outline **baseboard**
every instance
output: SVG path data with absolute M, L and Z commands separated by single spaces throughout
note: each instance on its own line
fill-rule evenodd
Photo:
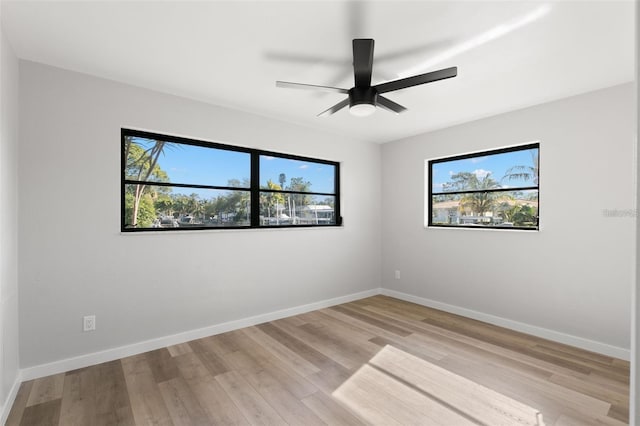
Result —
M 630 350 L 559 332 L 445 303 L 384 288 L 377 288 L 361 292 L 294 307 L 246 318 L 213 325 L 198 329 L 97 352 L 22 369 L 19 373 L 19 380 L 12 390 L 10 408 L 21 381 L 30 380 L 118 359 L 173 345 L 254 325 L 304 313 L 381 294 L 474 319 L 591 351 L 625 360 L 630 360 Z
M 628 361 L 630 360 L 630 350 L 583 338 L 536 326 L 456 306 L 437 301 L 392 290 L 382 288 L 380 294 L 381 294 L 436 309 L 474 319 L 495 325 L 561 343 L 609 356 Z
M 258 324 L 300 314 L 380 294 L 381 289 L 374 289 L 312 303 L 241 319 L 213 325 L 198 329 L 145 341 L 102 351 L 88 354 L 22 369 L 21 374 L 22 380 L 30 380 L 118 359 L 177 344 Z
M 5 425 L 18 392 L 19 389 L 22 382 L 21 372 L 18 370 L 18 374 L 3 404 L 0 409 L 0 425 Z

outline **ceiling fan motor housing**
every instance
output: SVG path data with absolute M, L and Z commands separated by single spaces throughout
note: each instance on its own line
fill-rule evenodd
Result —
M 351 88 L 348 92 L 349 98 L 349 106 L 350 108 L 356 105 L 365 104 L 376 106 L 378 94 L 377 90 L 373 87 L 369 86 L 370 87 L 355 87 Z
M 277 81 L 275 86 L 327 91 L 348 94 L 348 98 L 341 101 L 325 111 L 321 112 L 318 116 L 327 116 L 335 113 L 348 105 L 351 114 L 362 117 L 371 115 L 378 106 L 397 114 L 404 112 L 406 108 L 390 100 L 382 94 L 457 76 L 457 67 L 453 67 L 386 82 L 373 86 L 371 84 L 373 61 L 374 39 L 353 39 L 353 47 L 354 87 L 348 90 L 343 88 Z

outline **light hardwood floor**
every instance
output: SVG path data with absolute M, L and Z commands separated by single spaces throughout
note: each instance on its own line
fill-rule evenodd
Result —
M 541 420 L 547 425 L 624 425 L 628 419 L 629 363 L 384 296 L 377 296 L 145 353 L 123 359 L 22 383 L 6 425 L 211 425 L 226 424 L 313 425 L 410 424 L 420 425 L 505 424 L 535 424 Z

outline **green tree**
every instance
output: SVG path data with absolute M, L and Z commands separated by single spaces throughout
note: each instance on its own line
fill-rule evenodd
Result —
M 236 224 L 241 223 L 248 223 L 250 212 L 250 194 L 246 191 L 229 191 L 224 197 L 220 197 L 221 214 L 223 211 L 226 215 L 228 220 Z
M 499 208 L 500 214 L 504 222 L 509 222 L 514 223 L 515 221 L 516 215 L 520 209 L 519 205 L 506 200 L 501 203 Z
M 537 210 L 535 207 L 525 204 L 511 204 L 507 202 L 503 202 L 501 206 L 501 211 L 500 213 L 504 221 L 513 223 L 516 226 L 523 226 L 532 225 L 537 223 Z
M 523 226 L 532 225 L 536 224 L 537 220 L 537 212 L 535 208 L 529 205 L 520 205 L 517 210 L 513 216 L 513 221 L 514 225 L 519 226 Z
M 154 204 L 157 211 L 161 212 L 165 216 L 173 216 L 173 200 L 170 196 L 164 195 L 160 195 L 156 200 Z
M 204 200 L 201 200 L 198 194 L 192 193 L 189 197 L 189 202 L 188 204 L 189 212 L 188 214 L 192 216 L 196 221 L 199 219 L 205 222 L 203 217 L 204 213 Z
M 480 179 L 476 173 L 466 172 L 461 172 L 451 176 L 451 181 L 443 184 L 443 189 L 450 191 L 475 191 L 468 194 L 465 194 L 460 197 L 460 206 L 471 211 L 475 215 L 482 216 L 487 212 L 492 211 L 498 202 L 503 198 L 502 194 L 495 192 L 488 192 L 485 190 L 499 189 L 501 185 L 491 177 L 491 173 L 488 173 Z
M 272 215 L 276 218 L 276 222 L 279 223 L 279 218 L 283 211 L 285 199 L 283 193 L 273 192 L 262 192 L 260 203 L 261 205 L 261 211 L 263 215 L 270 218 Z M 281 191 L 282 187 L 268 179 L 266 189 L 277 191 Z
M 224 207 L 224 211 L 234 224 L 244 223 L 248 224 L 250 216 L 250 191 L 233 191 L 228 191 L 228 193 L 221 197 L 219 197 L 220 205 Z M 242 180 L 236 179 L 230 179 L 227 184 L 229 187 L 240 188 L 249 188 L 250 184 L 249 179 L 246 178 Z
M 172 194 L 172 202 L 174 214 L 175 217 L 187 214 L 188 204 L 188 197 L 183 194 Z
M 202 202 L 202 207 L 203 215 L 219 224 L 231 222 L 235 224 L 248 224 L 250 219 L 250 193 L 248 189 L 251 186 L 248 178 L 241 179 L 231 179 L 227 181 L 227 187 L 238 188 L 240 190 L 230 190 L 214 198 Z
M 235 188 L 250 188 L 250 183 L 248 178 L 245 178 L 241 180 L 239 179 L 229 179 L 227 182 L 227 186 Z
M 335 198 L 333 197 L 326 197 L 325 199 L 318 202 L 319 205 L 326 205 L 331 207 L 334 208 L 335 200 Z
M 125 177 L 130 180 L 149 182 L 149 181 L 162 182 L 168 181 L 168 176 L 157 164 L 159 158 L 165 148 L 166 142 L 158 140 L 151 146 L 145 147 L 133 137 L 129 136 L 125 138 Z M 126 202 L 125 196 L 125 212 L 129 211 L 127 217 L 131 218 L 130 226 L 134 227 L 138 226 L 139 214 L 141 205 L 141 201 L 145 195 L 150 195 L 153 202 L 153 194 L 147 190 L 147 184 L 143 183 L 131 185 L 130 190 L 131 197 L 131 207 Z
M 295 194 L 291 194 L 291 204 L 292 202 L 291 210 L 294 217 L 296 216 L 296 209 L 300 208 L 307 205 L 311 204 L 312 200 L 312 196 L 308 194 L 304 194 L 304 192 L 309 192 L 311 189 L 311 182 L 305 180 L 301 177 L 294 177 L 289 180 L 289 186 L 286 190 L 293 191 L 298 191 L 303 193 Z
M 151 227 L 151 226 L 156 218 L 156 214 L 153 200 L 149 194 L 144 194 L 140 199 L 138 203 L 137 220 L 137 225 L 141 227 Z M 133 217 L 134 195 L 133 193 L 125 193 L 125 217 Z
M 187 197 L 186 202 L 186 214 L 191 216 L 196 217 L 199 212 L 200 208 L 200 199 L 198 194 L 194 193 L 192 193 Z
M 176 194 L 172 196 L 172 203 L 174 210 L 174 212 L 178 214 L 178 216 L 195 216 L 203 212 L 202 203 L 198 194 L 194 193 L 189 195 L 183 194 Z

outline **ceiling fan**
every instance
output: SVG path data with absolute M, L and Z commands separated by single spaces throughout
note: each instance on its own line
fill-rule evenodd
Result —
M 457 76 L 457 67 L 452 67 L 383 83 L 373 86 L 371 84 L 374 44 L 374 39 L 353 39 L 353 47 L 354 87 L 348 89 L 326 86 L 280 81 L 276 81 L 276 87 L 326 91 L 347 94 L 347 98 L 317 115 L 320 116 L 327 116 L 335 113 L 348 105 L 351 114 L 358 116 L 367 116 L 372 114 L 378 106 L 398 114 L 404 112 L 406 108 L 381 95 L 381 94 Z

